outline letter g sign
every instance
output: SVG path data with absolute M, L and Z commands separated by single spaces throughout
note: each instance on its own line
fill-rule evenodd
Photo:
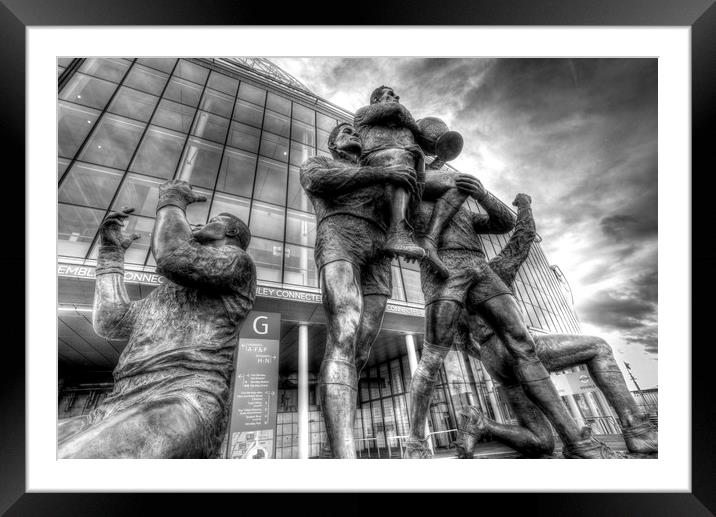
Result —
M 254 331 L 258 334 L 264 335 L 268 333 L 268 326 L 266 322 L 269 319 L 265 316 L 259 316 L 254 319 L 253 326 Z M 264 320 L 261 323 L 260 320 Z

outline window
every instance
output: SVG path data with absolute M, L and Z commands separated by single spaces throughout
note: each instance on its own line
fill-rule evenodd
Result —
M 180 59 L 174 71 L 175 76 L 203 85 L 205 82 L 209 72 L 209 70 L 205 68 L 190 62 L 183 59 Z
M 158 197 L 158 187 L 163 182 L 162 180 L 130 173 L 125 180 L 112 206 L 112 210 L 121 210 L 123 207 L 134 208 L 134 215 L 139 216 L 154 217 L 156 212 Z
M 129 88 L 125 87 L 121 87 L 117 93 L 109 107 L 110 112 L 146 122 L 149 120 L 158 101 L 158 97 Z
M 266 109 L 263 129 L 270 132 L 283 137 L 289 137 L 290 127 L 289 117 Z
M 66 100 L 78 104 L 94 108 L 103 109 L 116 89 L 117 85 L 111 82 L 79 73 L 75 73 L 59 95 L 60 99 Z
M 78 72 L 80 72 L 97 77 L 119 83 L 124 76 L 131 63 L 127 60 L 114 58 L 87 58 L 83 63 Z
M 297 143 L 292 141 L 291 146 L 290 163 L 295 166 L 299 166 L 303 164 L 308 158 L 313 156 L 316 154 L 313 147 L 302 144 Z
M 239 150 L 227 147 L 224 151 L 218 182 L 216 186 L 216 190 L 244 196 L 251 197 L 253 186 L 257 159 L 256 155 Z
M 95 235 L 101 221 L 105 215 L 105 211 L 88 208 L 69 205 L 59 204 L 58 209 L 58 255 L 63 256 L 84 258 Z
M 57 163 L 58 161 L 58 167 L 57 171 L 58 177 L 58 181 L 59 181 L 69 165 L 70 161 L 70 160 L 62 158 L 58 158 Z
M 151 126 L 147 130 L 130 170 L 167 179 L 173 178 L 185 140 L 185 136 L 179 133 L 167 129 Z
M 278 113 L 286 115 L 290 115 L 291 111 L 291 101 L 288 99 L 270 92 L 269 91 L 267 98 L 267 102 L 266 107 L 271 110 Z
M 171 73 L 177 60 L 176 58 L 139 58 L 137 62 L 160 71 L 168 73 Z
M 79 162 L 75 162 L 58 192 L 58 201 L 102 209 L 107 209 L 124 173 L 117 170 Z
M 164 99 L 160 103 L 151 123 L 188 134 L 196 109 L 189 106 L 184 105 Z
M 236 95 L 239 82 L 238 80 L 212 70 L 207 86 L 210 88 L 217 90 L 233 97 Z
M 206 89 L 199 108 L 224 117 L 230 117 L 231 115 L 234 103 L 233 97 L 227 95 L 219 92 L 208 89 Z
M 288 207 L 300 210 L 306 212 L 314 213 L 313 206 L 306 195 L 300 183 L 300 169 L 295 166 L 289 166 L 287 205 Z
M 314 287 L 318 287 L 318 280 L 313 248 L 286 244 L 285 248 L 284 283 Z
M 75 105 L 62 101 L 58 102 L 58 154 L 63 157 L 72 158 L 94 125 L 99 115 L 99 111 L 89 108 Z
M 424 299 L 421 287 L 420 272 L 411 270 L 402 267 L 403 284 L 405 289 L 407 301 L 415 303 L 424 303 Z
M 316 116 L 317 127 L 322 130 L 326 132 L 330 132 L 337 124 L 336 118 L 329 117 L 317 111 Z
M 190 182 L 191 184 L 208 188 L 213 189 L 218 172 L 222 151 L 222 146 L 194 137 L 189 138 L 181 161 L 177 178 Z
M 252 237 L 248 252 L 254 261 L 257 273 L 257 279 L 266 281 L 281 282 L 281 273 L 283 253 L 283 244 L 280 242 L 267 240 L 260 238 Z
M 257 127 L 261 127 L 262 123 L 264 110 L 260 107 L 243 100 L 238 99 L 236 102 L 233 115 L 234 120 Z
M 283 241 L 284 233 L 285 208 L 260 202 L 254 200 L 251 212 L 250 223 L 250 228 L 252 235 L 279 240 Z
M 312 246 L 315 244 L 316 232 L 316 220 L 314 215 L 300 212 L 293 210 L 288 210 L 286 233 L 286 242 L 289 242 L 306 246 Z
M 210 218 L 224 212 L 229 213 L 239 218 L 246 223 L 249 221 L 249 212 L 250 200 L 245 198 L 224 194 L 217 192 L 214 196 L 209 217 Z
M 100 121 L 96 129 L 80 154 L 80 160 L 125 170 L 142 134 L 145 124 L 136 122 L 116 115 L 105 114 Z
M 256 199 L 282 205 L 285 203 L 287 173 L 287 165 L 265 158 L 259 158 L 253 197 Z
M 230 128 L 227 145 L 255 153 L 258 151 L 260 130 L 256 128 L 237 122 L 232 122 Z
M 289 139 L 264 132 L 261 138 L 261 144 L 259 154 L 278 160 L 285 162 L 288 162 Z
M 172 78 L 164 94 L 164 97 L 177 102 L 195 107 L 198 105 L 201 95 L 202 87 L 182 79 L 176 78 Z
M 405 301 L 405 297 L 403 283 L 399 268 L 395 266 L 391 266 L 392 284 L 392 291 L 391 298 L 402 301 Z
M 141 65 L 135 64 L 123 83 L 124 85 L 155 95 L 160 95 L 168 79 L 168 75 L 164 73 L 145 67 Z
M 244 100 L 248 101 L 252 103 L 263 107 L 265 103 L 266 91 L 260 88 L 251 85 L 245 82 L 242 82 L 239 88 L 238 98 Z
M 314 126 L 295 120 L 292 123 L 291 139 L 297 142 L 311 146 L 315 146 L 315 130 Z
M 303 122 L 312 126 L 316 125 L 315 124 L 315 111 L 298 104 L 294 103 L 293 114 L 293 119 Z
M 330 132 L 319 129 L 317 131 L 317 147 L 322 150 L 329 151 L 328 145 L 328 141 L 330 134 Z
M 195 119 L 191 134 L 222 144 L 225 142 L 227 132 L 229 125 L 229 119 L 203 111 L 199 111 Z

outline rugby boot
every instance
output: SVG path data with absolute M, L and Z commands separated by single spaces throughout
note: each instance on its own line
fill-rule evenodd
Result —
M 456 446 L 458 458 L 463 459 L 472 459 L 474 454 L 474 447 L 480 440 L 489 434 L 484 414 L 475 406 L 469 406 L 468 409 L 460 412 L 460 423 L 458 431 L 458 439 L 453 443 Z
M 570 444 L 564 444 L 562 451 L 562 455 L 568 459 L 614 459 L 626 457 L 620 453 L 615 451 L 599 440 L 592 436 L 591 428 L 585 426 L 582 430 L 582 439 Z
M 641 422 L 628 427 L 622 427 L 622 435 L 629 451 L 633 453 L 639 453 L 643 454 L 656 453 L 658 450 L 658 433 L 656 429 L 646 416 Z
M 403 459 L 432 459 L 432 453 L 426 439 L 422 440 L 410 437 L 405 443 L 405 447 L 403 455 Z
M 427 235 L 423 235 L 419 240 L 422 247 L 425 253 L 425 256 L 423 260 L 430 268 L 434 272 L 443 279 L 448 278 L 449 274 L 449 271 L 441 259 L 439 258 L 436 241 L 431 237 Z
M 390 228 L 387 237 L 384 247 L 384 252 L 388 255 L 394 258 L 400 256 L 408 260 L 422 260 L 425 256 L 425 251 L 413 242 L 407 221 L 403 219 L 394 226 Z

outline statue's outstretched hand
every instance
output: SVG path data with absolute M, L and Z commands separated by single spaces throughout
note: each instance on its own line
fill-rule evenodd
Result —
M 207 200 L 205 196 L 195 193 L 188 182 L 181 180 L 169 180 L 159 186 L 159 198 L 157 206 L 157 210 L 167 205 L 173 205 L 185 209 L 187 205 L 197 202 L 203 202 Z
M 478 199 L 486 195 L 486 191 L 479 179 L 471 175 L 461 173 L 456 176 L 455 181 L 456 187 L 460 190 L 469 194 L 474 198 Z
M 518 193 L 514 200 L 512 204 L 519 208 L 529 208 L 531 205 L 531 196 L 523 193 Z
M 100 225 L 100 247 L 107 247 L 120 248 L 125 251 L 133 242 L 141 237 L 139 234 L 134 233 L 129 235 L 125 234 L 122 230 L 125 221 L 134 210 L 133 208 L 123 207 L 121 211 L 116 211 L 110 212 Z

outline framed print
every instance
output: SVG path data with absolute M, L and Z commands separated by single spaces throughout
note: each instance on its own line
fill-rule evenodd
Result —
M 20 148 L 25 133 L 25 153 L 18 168 L 27 168 L 26 250 L 8 252 L 9 265 L 26 264 L 26 353 L 10 350 L 3 462 L 8 466 L 0 507 L 9 514 L 90 511 L 99 504 L 125 513 L 138 507 L 120 494 L 48 494 L 47 492 L 531 492 L 515 499 L 532 508 L 587 514 L 645 512 L 707 516 L 714 507 L 707 347 L 692 339 L 691 321 L 705 321 L 707 301 L 690 296 L 703 291 L 711 254 L 709 199 L 698 201 L 700 173 L 712 160 L 705 131 L 712 125 L 715 9 L 710 1 L 694 1 L 679 7 L 604 4 L 598 12 L 588 3 L 553 10 L 517 4 L 428 7 L 399 14 L 389 9 L 378 25 L 357 12 L 355 24 L 337 27 L 334 20 L 252 7 L 195 8 L 179 2 L 170 14 L 155 4 L 50 9 L 29 3 L 2 7 L 4 31 L 17 46 L 3 53 L 8 148 Z M 500 429 L 526 423 L 483 348 L 453 349 L 447 356 L 435 347 L 429 306 L 434 302 L 417 265 L 396 256 L 383 272 L 358 273 L 359 296 L 380 295 L 384 304 L 378 320 L 383 323 L 365 367 L 344 397 L 358 397 L 353 442 L 344 457 L 330 401 L 340 390 L 326 387 L 353 378 L 332 358 L 331 324 L 323 310 L 332 285 L 329 264 L 346 258 L 322 258 L 322 207 L 307 189 L 306 164 L 342 157 L 335 130 L 373 102 L 373 87 L 393 81 L 404 87 L 382 87 L 382 95 L 401 95 L 421 132 L 459 130 L 450 155 L 426 137 L 418 145 L 448 170 L 474 173 L 482 181 L 462 189 L 485 189 L 508 204 L 517 191 L 531 194 L 538 234 L 511 287 L 474 301 L 475 312 L 495 319 L 492 298 L 516 299 L 539 357 L 541 336 L 594 334 L 605 338 L 584 346 L 616 368 L 624 393 L 639 403 L 621 409 L 602 369 L 553 360 L 551 383 L 539 370 L 515 368 L 526 398 L 536 402 L 541 379 L 556 405 L 537 404 L 554 428 L 558 446 L 531 454 L 499 438 Z M 237 330 L 239 367 L 229 355 L 222 413 L 228 431 L 201 456 L 270 460 L 265 462 L 66 459 L 54 421 L 106 413 L 122 379 L 119 369 L 138 366 L 127 361 L 122 344 L 92 334 L 96 275 L 106 272 L 106 236 L 102 220 L 130 205 L 128 231 L 137 235 L 118 267 L 131 299 L 148 299 L 166 288 L 169 275 L 157 252 L 158 206 L 178 206 L 177 194 L 167 194 L 165 180 L 187 180 L 206 203 L 180 206 L 184 225 L 213 225 L 232 212 L 252 240 L 237 238 L 256 268 L 250 323 Z M 491 449 L 477 449 L 476 462 L 405 462 L 392 460 L 410 457 L 416 417 L 415 375 L 438 356 L 425 414 L 430 448 L 423 457 L 454 459 L 468 422 L 490 427 Z M 643 425 L 662 427 L 659 455 L 647 445 L 644 454 L 620 433 L 636 410 Z M 620 449 L 614 461 L 568 462 L 563 457 L 592 457 L 561 424 L 566 413 L 601 459 Z M 509 248 L 508 238 L 480 237 L 487 260 Z M 487 194 L 475 194 L 475 215 L 490 209 Z M 58 166 L 58 189 L 46 181 L 46 169 Z M 204 423 L 204 398 L 188 402 Z M 175 418 L 188 406 L 180 404 L 165 413 Z M 593 435 L 618 436 L 616 441 L 590 441 Z M 186 383 L 172 393 L 193 393 Z

